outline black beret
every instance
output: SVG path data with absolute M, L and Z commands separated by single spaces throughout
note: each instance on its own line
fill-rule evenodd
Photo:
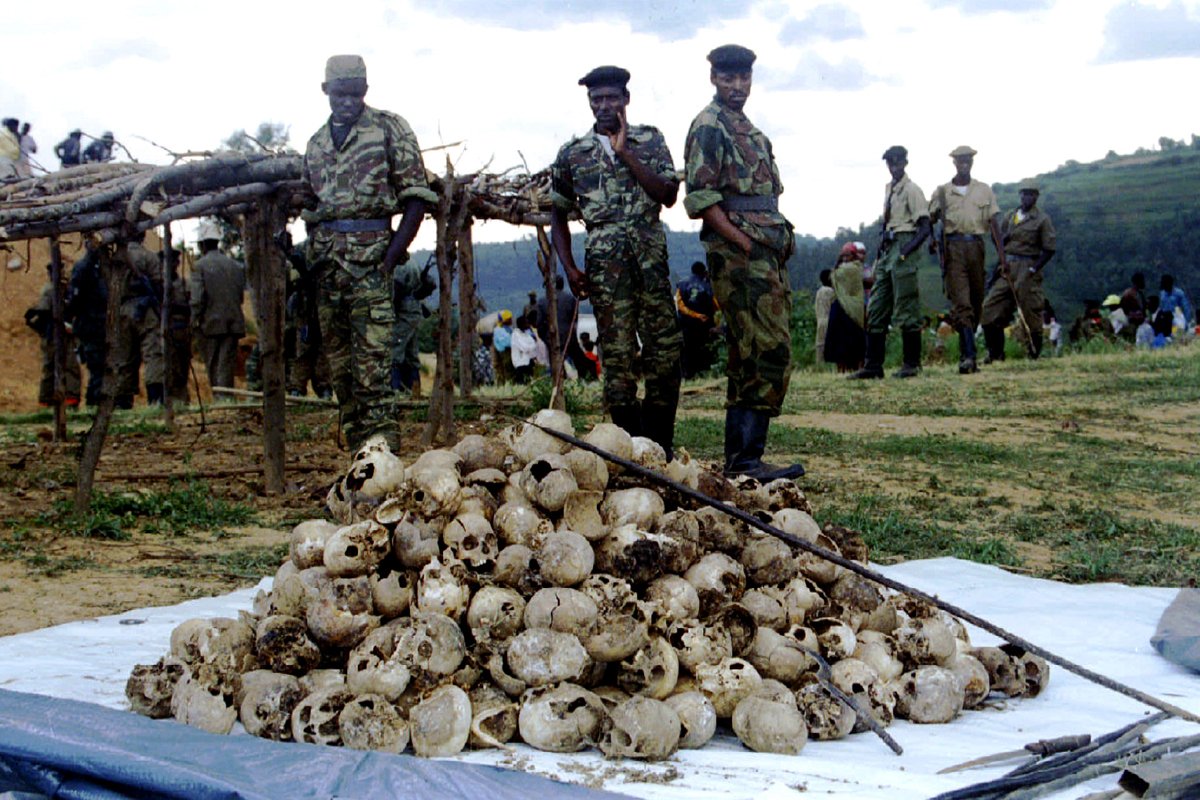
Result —
M 902 160 L 907 160 L 907 151 L 905 147 L 899 145 L 895 145 L 888 148 L 883 154 L 882 158 L 887 161 Z
M 579 85 L 591 88 L 599 86 L 615 86 L 621 88 L 625 88 L 630 78 L 629 71 L 619 67 L 610 65 L 605 65 L 593 69 L 578 81 Z
M 714 69 L 750 69 L 756 59 L 756 54 L 751 50 L 740 45 L 728 44 L 712 50 L 707 57 Z

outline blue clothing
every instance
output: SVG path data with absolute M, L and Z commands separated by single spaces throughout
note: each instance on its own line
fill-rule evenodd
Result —
M 1165 313 L 1172 316 L 1176 307 L 1182 308 L 1184 316 L 1185 322 L 1190 322 L 1193 318 L 1193 309 L 1186 295 L 1180 287 L 1176 286 L 1169 294 L 1165 289 L 1160 291 L 1159 313 Z
M 512 332 L 511 328 L 501 325 L 495 328 L 493 332 L 493 347 L 498 352 L 504 352 L 508 351 L 511 345 Z

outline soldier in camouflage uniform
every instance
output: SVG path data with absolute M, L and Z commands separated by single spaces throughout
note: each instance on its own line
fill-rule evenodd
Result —
M 1027 327 L 1029 356 L 1035 359 L 1040 355 L 1043 339 L 1043 309 L 1045 302 L 1042 286 L 1044 267 L 1054 255 L 1056 247 L 1056 234 L 1051 218 L 1037 207 L 1039 187 L 1036 181 L 1026 180 L 1019 184 L 1020 207 L 1005 215 L 1001 224 L 1001 235 L 1007 261 L 1007 270 L 1002 270 L 985 298 L 981 319 L 988 353 L 984 363 L 1004 360 L 1004 330 L 1016 310 Z
M 304 218 L 310 228 L 308 261 L 321 277 L 319 319 L 347 443 L 354 450 L 372 435 L 382 435 L 393 449 L 400 447 L 396 402 L 389 378 L 395 315 L 392 304 L 392 276 L 395 265 L 407 262 L 407 251 L 423 219 L 426 203 L 436 203 L 436 195 L 429 189 L 417 140 L 406 120 L 395 114 L 366 106 L 363 99 L 367 90 L 366 67 L 360 56 L 333 56 L 328 60 L 322 89 L 329 98 L 331 117 L 307 142 L 303 174 L 308 196 Z M 403 213 L 398 229 L 391 231 L 391 216 Z
M 715 297 L 725 319 L 728 345 L 725 441 L 725 472 L 729 475 L 750 475 L 759 479 L 794 478 L 805 473 L 799 464 L 778 468 L 762 461 L 770 418 L 780 413 L 790 377 L 791 340 L 790 336 L 791 292 L 786 265 L 794 244 L 792 224 L 779 212 L 777 200 L 783 189 L 769 140 L 744 116 L 743 109 L 751 89 L 754 52 L 736 45 L 725 45 L 708 54 L 716 96 L 693 121 L 687 136 L 685 152 L 687 194 L 684 205 L 690 217 L 703 219 L 701 234 Z
M 117 408 L 131 408 L 139 387 L 139 365 L 143 366 L 148 404 L 162 404 L 164 396 L 165 366 L 160 318 L 162 291 L 162 265 L 157 255 L 147 250 L 140 241 L 130 241 L 123 251 L 129 267 L 121 293 L 121 303 L 115 340 L 116 381 L 114 392 Z M 118 257 L 123 253 L 119 248 Z
M 652 437 L 672 456 L 674 422 L 679 397 L 682 338 L 672 299 L 665 233 L 658 213 L 676 202 L 679 180 L 662 133 L 650 125 L 627 125 L 626 116 L 628 71 L 607 65 L 591 71 L 578 82 L 586 88 L 595 123 L 592 130 L 567 142 L 560 150 L 552 167 L 552 242 L 576 298 L 590 297 L 596 316 L 599 339 L 604 356 L 604 398 L 613 422 L 632 434 Z M 585 272 L 578 270 L 571 249 L 568 214 L 578 208 L 588 232 L 585 247 Z M 641 342 L 640 368 L 646 384 L 644 401 L 638 402 L 638 338 Z

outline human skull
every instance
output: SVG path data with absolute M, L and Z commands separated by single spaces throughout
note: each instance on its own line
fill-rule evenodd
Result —
M 647 697 L 635 696 L 612 709 L 610 716 L 611 723 L 598 746 L 607 758 L 632 758 L 655 761 L 665 759 L 675 752 L 678 747 L 681 729 L 681 721 L 676 711 L 665 702 Z
M 404 466 L 400 459 L 392 453 L 382 437 L 376 436 L 368 440 L 356 453 L 342 483 L 345 491 L 372 500 L 383 498 L 400 488 L 404 479 Z
M 762 488 L 768 498 L 764 510 L 774 513 L 784 509 L 792 509 L 811 514 L 812 509 L 799 485 L 793 480 L 782 478 L 767 482 Z
M 609 479 L 609 470 L 607 464 L 600 456 L 585 450 L 573 448 L 564 455 L 565 462 L 572 473 L 579 488 L 585 490 L 604 491 L 607 487 Z
M 679 661 L 676 652 L 666 640 L 660 637 L 653 637 L 647 645 L 620 663 L 617 675 L 617 682 L 621 689 L 633 695 L 641 695 L 661 700 L 671 695 L 677 682 L 679 673 Z
M 600 512 L 600 504 L 604 498 L 603 492 L 580 489 L 568 495 L 564 503 L 562 514 L 562 526 L 581 535 L 590 541 L 599 541 L 608 535 L 609 527 L 604 521 Z
M 518 719 L 519 730 L 522 740 L 536 749 L 552 752 L 577 752 L 597 740 L 609 716 L 598 696 L 580 686 L 570 683 L 563 683 L 557 686 L 542 690 L 531 690 L 523 696 Z
M 794 507 L 785 507 L 774 511 L 771 516 L 771 524 L 781 530 L 804 541 L 815 544 L 822 532 L 819 525 L 812 516 L 804 511 Z
M 492 568 L 499 550 L 497 537 L 491 525 L 486 518 L 480 515 L 468 513 L 458 515 L 446 525 L 443 531 L 443 541 L 451 556 L 476 571 L 487 571 Z
M 462 487 L 460 503 L 458 509 L 457 515 L 473 514 L 483 517 L 490 524 L 500 504 L 486 485 L 468 483 Z
M 165 656 L 153 665 L 135 665 L 126 683 L 125 694 L 133 711 L 154 719 L 163 719 L 171 716 L 171 699 L 176 686 L 186 669 L 184 662 L 170 656 Z
M 240 620 L 229 618 L 197 619 L 184 621 L 172 631 L 170 639 L 170 654 L 189 665 L 205 663 L 239 672 L 256 668 L 254 652 L 255 633 L 251 626 Z
M 326 540 L 323 553 L 324 566 L 333 577 L 351 577 L 367 575 L 387 556 L 391 548 L 391 538 L 388 529 L 374 520 L 370 519 L 340 528 Z
M 817 666 L 815 660 L 792 640 L 769 628 L 761 627 L 757 629 L 753 645 L 747 659 L 763 676 L 789 684 L 796 682 L 803 675 L 815 670 Z
M 813 677 L 812 681 L 801 685 L 795 694 L 797 706 L 804 718 L 811 738 L 819 740 L 835 740 L 845 738 L 854 730 L 857 715 L 853 708 L 836 697 Z
M 473 714 L 469 744 L 476 748 L 494 747 L 503 749 L 516 733 L 518 708 L 502 690 L 490 682 L 480 682 L 470 689 L 469 694 Z
M 798 576 L 786 584 L 782 589 L 768 589 L 779 598 L 783 606 L 788 625 L 801 625 L 821 615 L 827 603 L 825 594 L 808 578 Z
M 867 664 L 875 670 L 882 682 L 890 682 L 899 677 L 904 671 L 903 664 L 896 654 L 896 644 L 891 636 L 873 631 L 865 630 L 856 634 L 856 647 L 853 657 Z
M 1022 697 L 1037 697 L 1048 683 L 1050 675 L 1049 665 L 1043 658 L 1027 651 L 1015 644 L 1003 644 L 1000 649 L 1011 657 L 1015 663 L 1018 676 L 1023 683 Z
M 340 527 L 323 519 L 312 519 L 300 523 L 294 527 L 289 537 L 289 556 L 297 570 L 322 565 L 325 543 Z
M 675 622 L 698 617 L 700 612 L 700 599 L 695 587 L 679 575 L 664 575 L 651 582 L 646 591 L 647 599 L 659 605 L 665 618 L 671 622 Z
M 397 625 L 388 625 L 374 631 L 350 653 L 346 666 L 346 687 L 356 694 L 371 694 L 381 696 L 392 702 L 396 701 L 408 687 L 412 677 L 411 671 L 403 661 L 403 654 L 397 651 L 395 645 Z
M 601 616 L 606 618 L 623 613 L 632 613 L 637 607 L 639 599 L 628 581 L 606 573 L 592 573 L 578 588 L 594 600 Z
M 958 654 L 952 630 L 939 619 L 911 619 L 894 631 L 899 656 L 909 668 L 926 665 L 943 665 L 951 663 Z
M 756 752 L 773 753 L 792 755 L 799 753 L 807 742 L 808 732 L 804 717 L 793 702 L 776 702 L 754 695 L 742 698 L 732 714 L 732 726 L 740 741 L 747 747 Z
M 595 557 L 593 549 L 588 540 L 581 535 L 572 531 L 556 531 L 546 535 L 536 553 L 541 576 L 551 585 L 566 587 L 579 585 L 592 571 Z
M 535 414 L 531 420 L 533 424 L 523 423 L 516 427 L 506 428 L 500 435 L 501 440 L 507 445 L 521 465 L 525 464 L 546 453 L 564 454 L 571 446 L 541 429 L 547 428 L 570 435 L 574 435 L 574 429 L 570 417 L 563 410 L 543 409 Z
M 516 590 L 498 586 L 484 586 L 479 589 L 472 598 L 467 614 L 467 624 L 476 642 L 504 642 L 521 631 L 524 625 L 525 600 Z
M 410 668 L 414 674 L 428 674 L 440 679 L 453 675 L 460 667 L 467 655 L 466 641 L 459 625 L 448 616 L 438 613 L 419 613 L 407 618 L 400 618 L 387 626 L 394 631 L 394 651 L 401 662 Z
M 754 691 L 762 681 L 760 674 L 749 662 L 739 658 L 726 658 L 715 664 L 699 664 L 693 672 L 697 682 L 697 687 L 712 703 L 719 718 L 730 718 L 739 702 Z
M 524 630 L 510 641 L 507 651 L 507 661 L 513 675 L 532 688 L 565 681 L 577 681 L 591 664 L 586 650 L 575 635 L 544 628 Z
M 752 537 L 744 546 L 740 555 L 740 562 L 745 570 L 749 584 L 757 586 L 766 586 L 785 582 L 793 578 L 799 569 L 788 545 L 779 539 L 766 535 Z
M 317 644 L 309 637 L 307 624 L 300 618 L 275 614 L 260 621 L 256 630 L 255 648 L 259 661 L 266 667 L 275 672 L 293 675 L 301 675 L 316 667 L 320 663 L 321 653 Z
M 417 585 L 416 600 L 417 607 L 421 612 L 446 614 L 457 621 L 467 609 L 470 599 L 470 589 L 467 583 L 467 571 L 462 562 L 448 558 L 445 564 L 435 558 L 421 570 Z
M 856 637 L 852 628 L 841 620 L 835 617 L 824 617 L 813 620 L 809 626 L 817 635 L 822 655 L 831 662 L 850 657 L 853 653 L 857 645 Z
M 394 555 L 404 568 L 417 570 L 422 568 L 440 555 L 440 532 L 438 528 L 421 519 L 411 512 L 407 512 L 395 525 L 392 537 Z
M 943 667 L 930 665 L 920 667 L 903 675 L 898 681 L 896 710 L 899 715 L 915 723 L 945 723 L 951 721 L 962 710 L 965 698 L 963 686 L 953 672 Z
M 993 647 L 979 647 L 971 650 L 969 654 L 973 656 L 986 668 L 989 678 L 990 690 L 1004 693 L 1008 697 L 1020 697 L 1025 689 L 1023 677 L 1020 673 L 1017 661 L 1001 648 Z
M 720 623 L 707 623 L 697 619 L 687 619 L 671 625 L 667 633 L 667 639 L 675 650 L 681 665 L 694 675 L 699 666 L 713 664 L 732 657 L 733 651 L 729 632 Z
M 495 437 L 472 434 L 464 437 L 451 449 L 460 459 L 460 465 L 463 472 L 468 474 L 483 469 L 491 469 L 502 470 L 509 453 L 507 446 L 499 439 Z
M 247 672 L 243 677 L 243 693 L 239 708 L 239 718 L 248 734 L 279 741 L 292 740 L 291 713 L 304 695 L 296 676 L 267 671 Z
M 972 709 L 978 707 L 988 696 L 990 689 L 989 679 L 987 670 L 979 660 L 968 654 L 960 654 L 948 667 L 958 679 L 963 689 L 964 695 L 963 708 Z
M 511 503 L 505 503 L 498 508 L 493 518 L 493 527 L 505 545 L 521 544 L 532 549 L 538 547 L 545 536 L 553 530 L 553 524 L 539 512 L 530 506 Z
M 445 685 L 436 689 L 409 712 L 409 728 L 414 752 L 421 757 L 443 757 L 455 755 L 463 750 L 469 737 L 473 715 L 469 697 L 463 689 L 453 685 Z
M 345 673 L 335 669 L 315 669 L 298 678 L 300 686 L 305 696 L 321 691 L 345 686 Z
M 559 587 L 541 589 L 534 594 L 524 608 L 524 623 L 526 629 L 543 628 L 576 635 L 581 640 L 585 639 L 597 629 L 598 621 L 598 611 L 596 603 L 588 594 L 575 589 Z
M 740 551 L 742 544 L 742 537 L 739 531 L 739 524 L 726 514 L 708 506 L 695 511 L 695 516 L 699 524 L 702 545 L 705 550 L 732 553 L 736 553 Z
M 650 529 L 665 510 L 664 502 L 661 496 L 650 489 L 638 487 L 610 491 L 601 504 L 600 510 L 605 523 L 611 528 L 629 524 L 635 525 L 641 529 Z
M 414 595 L 416 581 L 410 573 L 397 569 L 383 570 L 372 573 L 368 576 L 374 610 L 385 620 L 392 619 L 400 616 L 406 612 L 410 606 Z
M 521 487 L 525 494 L 540 508 L 547 512 L 554 513 L 561 511 L 570 493 L 577 491 L 579 487 L 566 459 L 560 454 L 550 453 L 541 456 L 529 462 L 521 474 Z
M 843 568 L 819 555 L 803 551 L 795 555 L 801 574 L 822 586 L 829 586 L 841 575 Z M 835 554 L 840 555 L 840 551 L 832 539 L 822 533 L 818 537 L 815 544 Z
M 878 674 L 872 667 L 857 659 L 850 657 L 837 662 L 831 665 L 830 682 L 847 695 L 854 697 L 863 707 L 870 707 L 872 695 L 878 695 L 877 687 L 881 682 Z
M 707 744 L 715 733 L 717 721 L 717 716 L 711 701 L 698 691 L 692 690 L 670 696 L 665 701 L 677 714 L 680 720 L 681 734 L 679 744 L 679 749 L 698 749 Z
M 748 590 L 744 593 L 740 601 L 743 606 L 752 614 L 758 627 L 781 631 L 788 625 L 787 617 L 781 599 L 782 593 L 774 587 L 762 587 Z
M 682 447 L 674 449 L 674 458 L 666 466 L 664 471 L 668 478 L 678 483 L 693 489 L 699 489 L 701 477 L 705 473 L 700 463 L 691 458 L 690 454 Z
M 420 469 L 415 465 L 409 471 L 409 501 L 412 509 L 427 520 L 442 516 L 452 516 L 457 513 L 462 497 L 462 488 L 458 471 L 455 467 L 443 466 L 433 466 Z
M 635 436 L 631 439 L 633 451 L 630 460 L 646 469 L 653 470 L 660 473 L 664 471 L 667 464 L 666 452 L 662 445 L 647 437 Z
M 625 524 L 612 529 L 606 537 L 595 546 L 595 569 L 621 577 L 635 584 L 647 583 L 662 574 L 677 554 L 677 545 L 670 537 L 646 532 L 631 524 Z
M 237 716 L 237 711 L 233 703 L 235 695 L 241 689 L 241 676 L 238 672 L 222 667 L 201 663 L 186 667 L 175 686 L 170 703 L 171 715 L 179 722 L 211 733 L 228 734 Z
M 492 577 L 493 581 L 498 585 L 514 589 L 523 595 L 530 595 L 544 584 L 539 571 L 539 565 L 533 552 L 528 546 L 518 544 L 504 547 L 498 555 Z
M 393 705 L 381 696 L 372 694 L 359 694 L 347 702 L 338 716 L 338 730 L 343 746 L 357 750 L 402 753 L 407 746 L 409 739 L 408 723 L 402 718 Z
M 647 622 L 640 608 L 635 607 L 630 613 L 613 613 L 600 618 L 594 632 L 584 640 L 585 648 L 591 658 L 598 662 L 605 663 L 620 661 L 631 656 L 647 644 L 649 632 Z
M 743 568 L 738 562 L 724 553 L 716 552 L 704 556 L 687 570 L 684 577 L 696 589 L 701 603 L 702 613 L 706 615 L 728 602 L 738 600 L 746 589 L 746 580 Z
M 346 649 L 354 647 L 371 631 L 378 627 L 380 618 L 372 613 L 370 582 L 364 575 L 355 578 L 333 579 L 321 585 L 317 598 L 306 605 L 305 618 L 311 637 L 319 646 Z
M 631 460 L 633 456 L 633 446 L 632 437 L 622 428 L 612 423 L 601 422 L 595 425 L 592 430 L 583 438 L 587 443 L 625 460 Z M 622 468 L 614 466 L 614 472 L 619 474 Z

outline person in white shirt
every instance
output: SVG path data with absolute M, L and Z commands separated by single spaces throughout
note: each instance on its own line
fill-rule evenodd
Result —
M 514 377 L 517 383 L 528 383 L 532 378 L 540 340 L 527 317 L 523 315 L 517 319 L 516 326 L 511 335 L 511 357 L 514 370 Z

